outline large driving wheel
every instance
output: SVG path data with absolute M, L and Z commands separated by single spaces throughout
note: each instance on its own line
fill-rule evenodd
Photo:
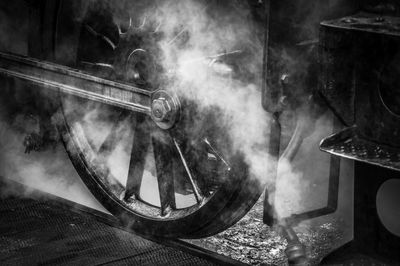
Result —
M 215 234 L 232 225 L 245 215 L 259 197 L 263 188 L 256 179 L 252 177 L 241 153 L 236 150 L 224 125 L 219 119 L 220 111 L 216 106 L 208 109 L 201 108 L 194 100 L 183 97 L 178 92 L 164 86 L 161 76 L 166 74 L 157 62 L 161 52 L 149 44 L 153 40 L 159 38 L 158 25 L 149 23 L 119 9 L 116 16 L 112 1 L 48 1 L 41 7 L 47 26 L 43 26 L 42 46 L 53 53 L 44 57 L 59 63 L 69 65 L 96 76 L 138 86 L 151 102 L 151 110 L 145 113 L 127 110 L 123 108 L 76 98 L 72 96 L 60 95 L 59 129 L 66 149 L 74 166 L 82 179 L 96 198 L 112 213 L 120 218 L 125 225 L 143 234 L 165 237 L 199 238 Z M 138 13 L 141 5 L 149 4 L 145 1 L 139 1 Z M 33 52 L 32 56 L 44 56 Z

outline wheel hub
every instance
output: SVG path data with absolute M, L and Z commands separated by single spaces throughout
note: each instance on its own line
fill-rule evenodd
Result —
M 168 129 L 174 126 L 174 124 L 179 120 L 180 104 L 178 98 L 170 93 L 164 90 L 159 90 L 154 93 L 152 97 L 151 111 L 151 115 L 152 119 L 157 125 L 159 127 L 163 129 Z

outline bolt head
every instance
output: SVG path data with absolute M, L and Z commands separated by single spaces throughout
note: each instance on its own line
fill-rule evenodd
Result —
M 151 95 L 152 99 L 151 106 L 151 115 L 152 119 L 156 124 L 159 127 L 164 130 L 172 128 L 178 120 L 180 116 L 180 104 L 178 99 L 173 92 L 168 92 L 164 90 L 158 90 Z
M 152 113 L 154 118 L 159 121 L 164 121 L 168 116 L 172 109 L 170 105 L 167 100 L 163 98 L 158 98 L 160 99 L 154 99 L 152 103 Z

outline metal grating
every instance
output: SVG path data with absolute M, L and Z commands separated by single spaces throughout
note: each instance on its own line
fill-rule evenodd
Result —
M 358 161 L 367 162 L 371 164 L 385 167 L 394 170 L 400 171 L 400 155 L 399 150 L 393 147 L 382 145 L 368 140 L 364 138 L 357 133 L 357 127 L 350 127 L 338 133 L 323 139 L 320 145 L 320 149 L 329 153 Z
M 106 216 L 105 223 L 99 221 L 99 217 L 105 215 L 96 213 L 90 214 L 90 210 L 82 206 L 54 202 L 55 197 L 48 199 L 42 197 L 37 199 L 18 198 L 14 196 L 0 197 L 0 265 L 7 265 L 213 265 L 230 264 L 229 260 L 221 261 L 217 259 L 201 255 L 197 256 L 193 250 L 186 251 L 178 246 L 168 246 L 148 240 L 142 237 L 108 224 L 114 219 Z M 0 188 L 4 187 L 4 183 L 0 178 Z M 239 264 L 233 260 L 232 264 Z

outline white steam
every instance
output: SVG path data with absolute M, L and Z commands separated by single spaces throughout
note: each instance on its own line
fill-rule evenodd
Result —
M 162 51 L 162 66 L 170 74 L 165 85 L 166 89 L 177 92 L 179 96 L 193 100 L 202 109 L 206 111 L 216 107 L 222 111 L 219 115 L 219 123 L 226 125 L 235 150 L 241 152 L 249 166 L 251 175 L 256 178 L 264 185 L 268 186 L 275 182 L 273 168 L 274 162 L 268 153 L 268 145 L 270 129 L 271 116 L 261 108 L 261 98 L 263 39 L 256 35 L 260 32 L 259 26 L 253 22 L 250 13 L 250 7 L 236 1 L 226 1 L 224 5 L 219 5 L 214 2 L 190 1 L 172 1 L 163 1 L 157 6 L 157 10 L 150 8 L 144 15 L 147 21 L 156 21 L 157 30 L 162 32 L 164 37 L 158 44 Z M 301 211 L 306 204 L 305 200 L 309 197 L 304 191 L 320 191 L 315 187 L 311 186 L 316 183 L 299 168 L 295 169 L 291 162 L 281 160 L 279 164 L 277 186 L 277 193 L 271 191 L 270 200 L 275 200 L 274 204 L 279 219 Z M 215 55 L 220 55 L 225 53 L 234 58 L 237 54 L 244 53 L 246 60 L 239 57 L 241 70 L 245 69 L 246 76 L 235 76 L 233 66 L 224 61 L 216 59 Z M 320 120 L 321 130 L 309 138 L 312 149 L 318 150 L 317 144 L 322 135 L 330 132 L 331 126 L 323 122 L 329 119 L 324 117 Z M 316 179 L 321 178 L 318 174 L 326 172 L 324 170 L 315 173 Z M 283 63 L 289 58 L 282 58 Z M 320 155 L 325 159 L 330 156 Z
M 231 140 L 236 150 L 244 154 L 252 174 L 265 184 L 268 177 L 268 160 L 267 145 L 270 117 L 261 107 L 261 86 L 262 56 L 263 50 L 261 40 L 257 38 L 255 26 L 249 16 L 250 10 L 244 5 L 240 5 L 236 10 L 233 3 L 229 8 L 219 5 L 211 5 L 198 1 L 163 1 L 158 7 L 158 13 L 151 9 L 145 14 L 146 19 L 158 21 L 159 26 L 158 31 L 162 31 L 164 38 L 158 44 L 162 51 L 162 65 L 170 74 L 166 85 L 168 90 L 175 91 L 182 97 L 194 100 L 200 109 L 207 110 L 216 107 L 221 111 L 219 119 L 221 123 L 227 126 Z M 215 56 L 226 53 L 232 56 L 250 51 L 251 53 L 242 67 L 247 67 L 246 71 L 257 77 L 247 80 L 233 77 L 233 67 L 220 60 L 215 60 Z
M 61 144 L 51 149 L 38 153 L 25 154 L 23 141 L 26 136 L 25 129 L 29 132 L 35 132 L 37 127 L 35 122 L 23 115 L 19 115 L 12 125 L 7 124 L 1 120 L 0 123 L 0 156 L 0 176 L 22 183 L 30 187 L 44 191 L 96 209 L 105 210 L 101 206 L 88 192 L 74 170 Z M 3 188 L 1 194 L 7 194 L 7 188 Z M 29 195 L 31 190 L 27 189 L 25 195 Z M 18 130 L 18 128 L 22 129 L 25 131 Z
M 146 3 L 136 10 L 131 10 L 132 17 L 143 14 L 136 26 L 148 24 L 157 25 L 153 30 L 163 33 L 163 37 L 157 44 L 162 53 L 161 63 L 166 73 L 163 88 L 175 92 L 181 97 L 194 101 L 200 110 L 208 111 L 216 107 L 219 111 L 219 123 L 224 125 L 235 150 L 243 154 L 253 177 L 258 179 L 262 184 L 269 185 L 276 180 L 270 180 L 274 175 L 270 168 L 274 163 L 268 154 L 268 144 L 271 118 L 269 114 L 262 109 L 261 100 L 263 41 L 257 34 L 259 30 L 252 20 L 249 7 L 241 1 L 225 1 L 226 5 L 216 4 L 217 1 L 168 1 L 158 1 L 158 5 L 147 7 Z M 77 173 L 66 173 L 64 161 L 69 159 L 64 154 L 62 158 L 54 158 L 54 152 L 46 151 L 43 155 L 43 164 L 35 163 L 32 157 L 23 154 L 22 142 L 23 135 L 16 135 L 11 131 L 3 129 L 2 138 L 8 141 L 0 147 L 2 156 L 1 174 L 70 199 L 92 206 L 98 205 L 87 198 L 79 199 L 77 194 L 88 195 L 69 177 Z M 308 189 L 310 185 L 299 171 L 295 170 L 291 163 L 282 162 L 279 169 L 281 193 L 277 193 L 276 204 L 278 216 L 286 216 L 298 211 L 303 204 L 303 196 L 299 191 Z M 126 184 L 127 169 L 132 143 L 131 129 L 128 122 L 121 122 L 117 135 L 122 136 L 118 145 L 107 158 L 108 167 L 121 184 Z M 89 106 L 81 124 L 87 126 L 85 133 L 97 148 L 109 133 L 111 125 L 108 123 L 102 124 L 102 110 Z M 227 54 L 226 58 L 239 58 L 239 64 L 234 67 L 226 61 L 222 54 Z M 238 68 L 244 75 L 234 75 Z M 72 110 L 77 107 L 64 106 Z M 119 23 L 117 14 L 114 22 Z M 117 13 L 125 9 L 119 8 Z

